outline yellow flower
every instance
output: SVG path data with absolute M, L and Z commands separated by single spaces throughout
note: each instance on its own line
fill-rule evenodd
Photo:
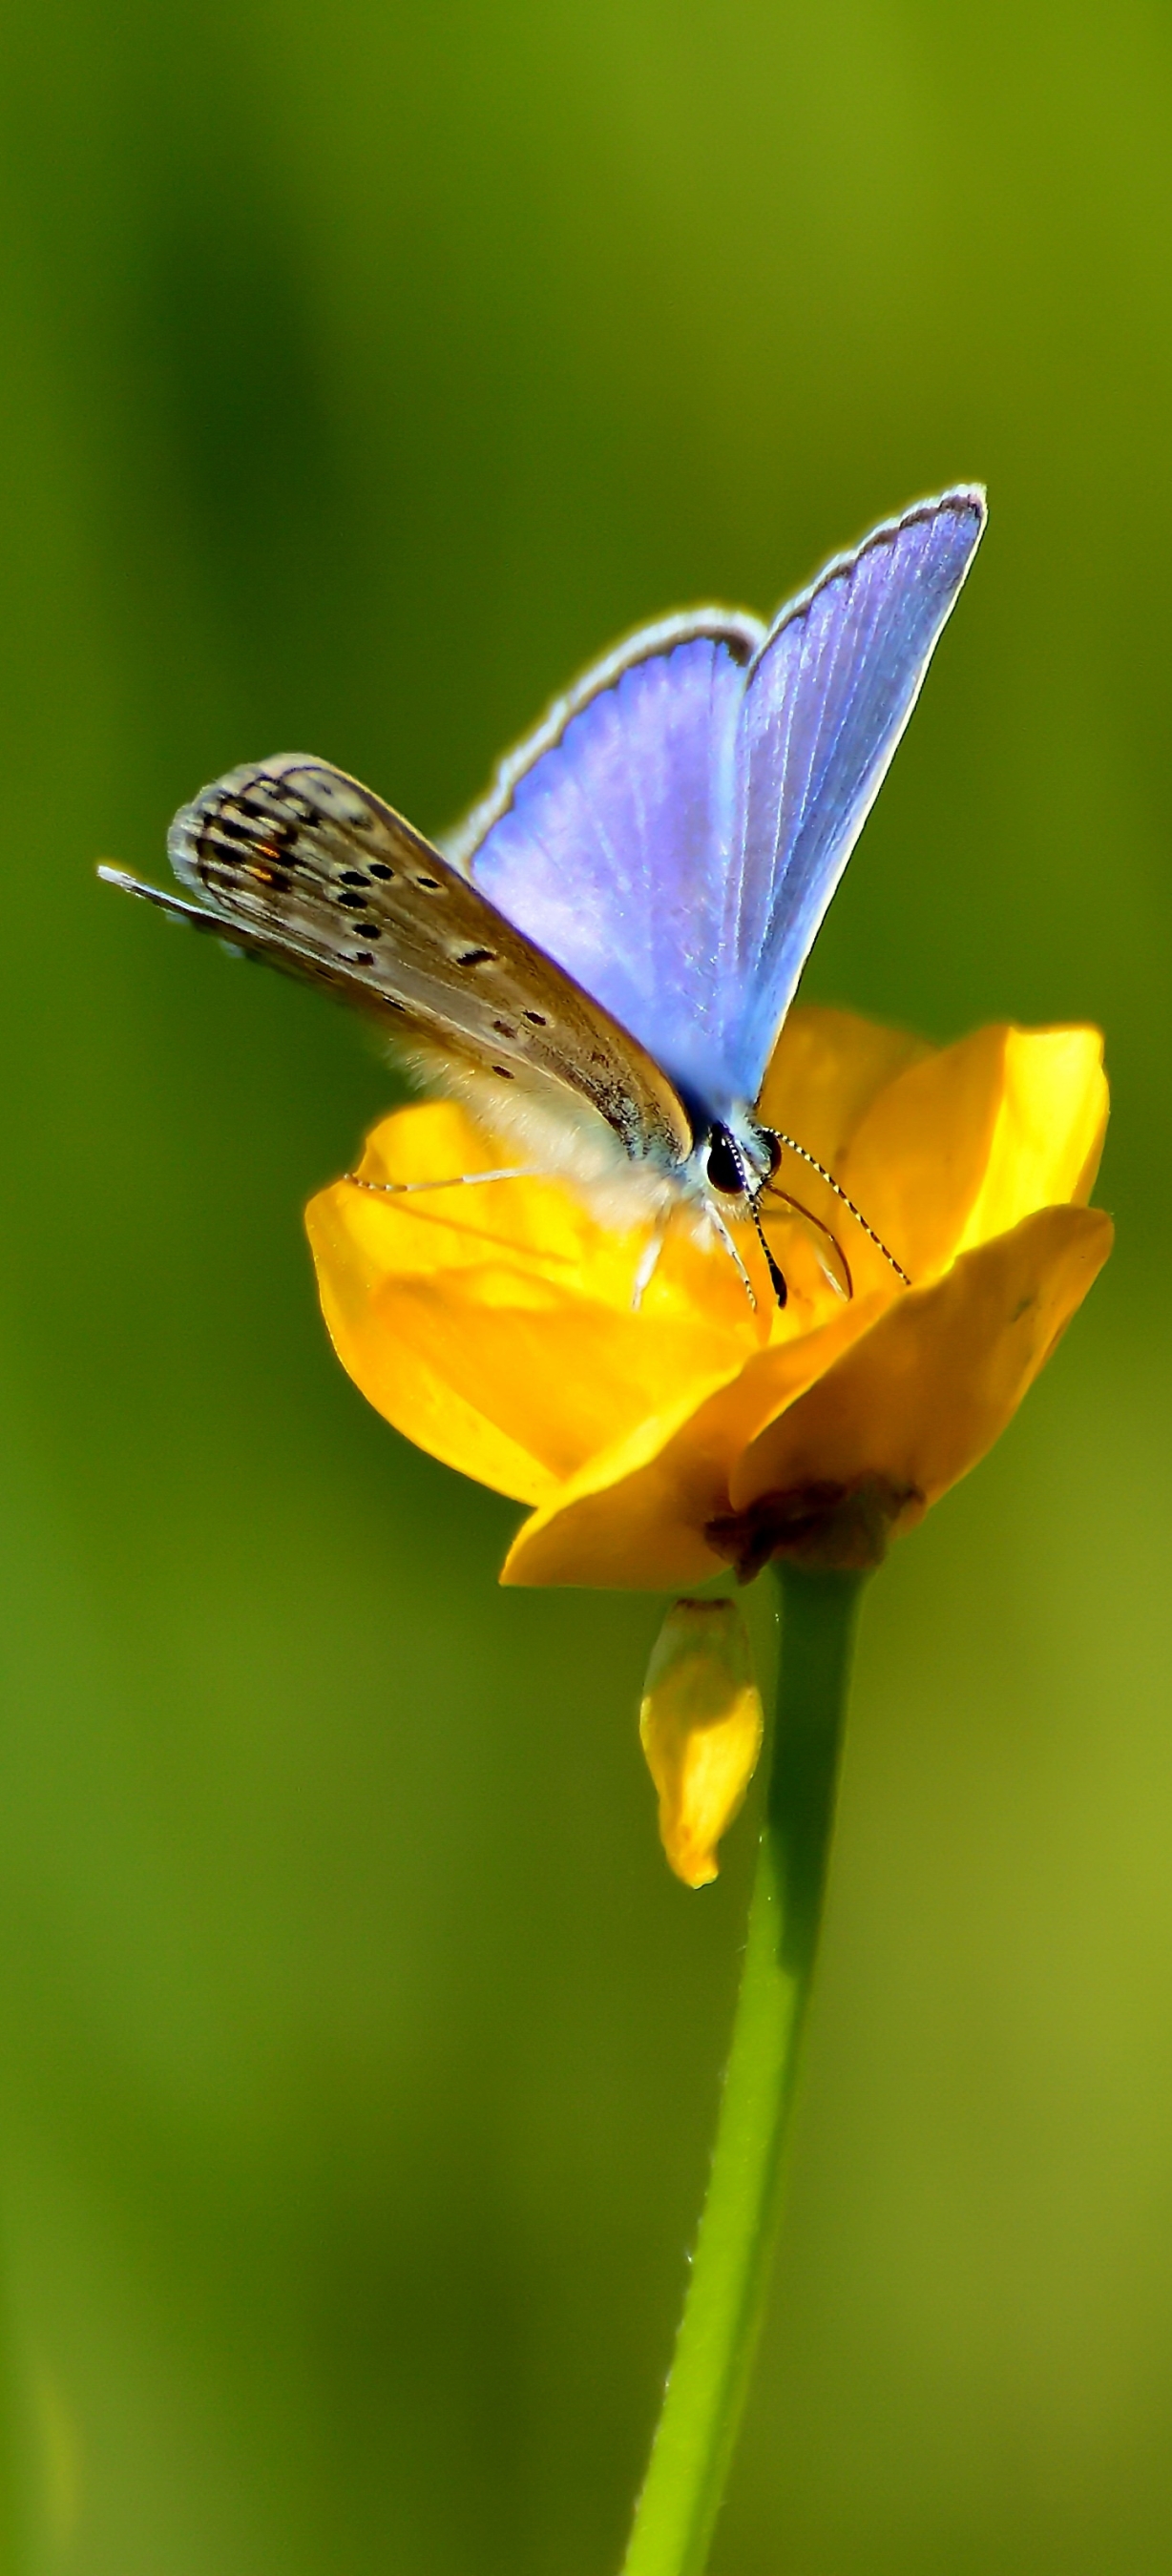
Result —
M 793 1136 L 833 1172 L 914 1282 L 909 1290 L 813 1173 L 787 1156 L 778 1179 L 835 1235 L 850 1263 L 854 1294 L 844 1299 L 814 1226 L 776 1201 L 765 1201 L 767 1235 L 790 1288 L 784 1311 L 770 1297 L 751 1229 L 741 1228 L 743 1258 L 762 1284 L 755 1311 L 725 1250 L 700 1244 L 681 1215 L 637 1313 L 630 1295 L 646 1233 L 608 1230 L 559 1178 L 519 1179 L 395 1199 L 338 1182 L 313 1200 L 306 1215 L 327 1326 L 346 1370 L 386 1419 L 435 1456 L 532 1507 L 505 1561 L 504 1582 L 679 1588 L 734 1566 L 747 1576 L 775 1552 L 830 1566 L 866 1566 L 992 1446 L 1110 1251 L 1110 1219 L 1088 1206 L 1106 1127 L 1107 1091 L 1097 1031 L 988 1028 L 942 1051 L 840 1012 L 798 1007 L 787 1018 L 762 1092 L 761 1119 Z M 507 1163 L 515 1149 L 483 1132 L 456 1103 L 428 1102 L 393 1113 L 369 1137 L 361 1172 L 368 1179 L 442 1179 Z

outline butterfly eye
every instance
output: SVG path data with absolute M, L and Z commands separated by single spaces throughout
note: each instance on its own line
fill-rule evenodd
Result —
M 712 1128 L 708 1144 L 706 1170 L 708 1182 L 713 1189 L 724 1195 L 744 1197 L 746 1185 L 746 1176 L 742 1159 L 728 1130 L 722 1126 Z

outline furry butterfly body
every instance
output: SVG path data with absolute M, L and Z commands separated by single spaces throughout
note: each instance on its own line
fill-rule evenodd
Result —
M 323 983 L 373 1017 L 426 1075 L 467 1092 L 488 1124 L 518 1134 L 531 1161 L 661 1217 L 682 1204 L 729 1243 L 727 1217 L 752 1213 L 778 1162 L 779 1142 L 754 1116 L 764 1069 L 818 927 L 898 742 L 984 526 L 983 494 L 961 486 L 886 523 L 826 569 L 768 628 L 739 612 L 698 611 L 643 630 L 590 671 L 503 764 L 489 793 L 442 852 L 369 791 L 325 762 L 292 754 L 229 772 L 175 817 L 168 849 L 187 901 L 111 869 L 109 880 L 286 971 Z

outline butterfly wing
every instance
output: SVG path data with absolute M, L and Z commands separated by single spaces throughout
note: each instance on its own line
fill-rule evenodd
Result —
M 295 754 L 228 773 L 177 815 L 168 841 L 172 863 L 183 886 L 207 903 L 189 904 L 117 871 L 103 871 L 112 881 L 294 975 L 322 983 L 382 1022 L 399 1044 L 423 1047 L 429 1058 L 511 1082 L 563 1117 L 584 1104 L 604 1120 L 632 1159 L 677 1168 L 692 1148 L 690 1121 L 670 1083 L 627 1032 L 492 906 L 474 886 L 394 811 L 331 765 Z
M 591 991 L 698 1102 L 706 1099 L 714 963 L 722 934 L 725 878 L 735 834 L 735 742 L 746 672 L 765 630 L 753 618 L 716 610 L 694 612 L 642 631 L 587 675 L 503 765 L 493 790 L 446 846 L 496 906 Z
M 779 1028 L 824 915 L 908 722 L 938 638 L 959 594 L 985 523 L 984 493 L 964 487 L 923 503 L 873 531 L 856 551 L 831 563 L 809 590 L 782 612 L 746 678 L 737 749 L 737 834 L 720 943 L 716 1007 L 722 1055 L 743 1098 L 755 1099 Z
M 766 633 L 752 617 L 701 610 L 642 631 L 588 674 L 516 751 L 442 856 L 378 799 L 329 765 L 293 755 L 230 773 L 177 816 L 169 844 L 177 875 L 210 911 L 113 872 L 114 881 L 293 973 L 325 982 L 433 1059 L 521 1085 L 555 1111 L 583 1104 L 599 1114 L 633 1160 L 676 1171 L 688 1158 L 695 1128 L 755 1099 L 772 1044 L 825 910 L 899 740 L 984 524 L 984 496 L 967 486 L 915 507 L 833 563 Z
M 985 521 L 983 495 L 967 486 L 916 506 L 831 565 L 765 632 L 751 617 L 704 610 L 645 631 L 587 677 L 503 767 L 494 790 L 449 844 L 452 855 L 503 912 L 606 1004 L 710 1120 L 756 1098 L 772 1045 L 820 922 L 899 741 Z

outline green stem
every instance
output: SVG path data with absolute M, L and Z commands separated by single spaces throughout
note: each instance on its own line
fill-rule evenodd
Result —
M 702 2576 L 740 2422 L 761 2322 L 780 2210 L 785 2140 L 816 1951 L 833 1820 L 836 1779 L 861 1575 L 807 1572 L 787 1566 L 781 1572 L 783 1615 L 779 1693 L 769 1781 L 739 1994 L 709 2183 L 673 2362 L 622 2576 Z

